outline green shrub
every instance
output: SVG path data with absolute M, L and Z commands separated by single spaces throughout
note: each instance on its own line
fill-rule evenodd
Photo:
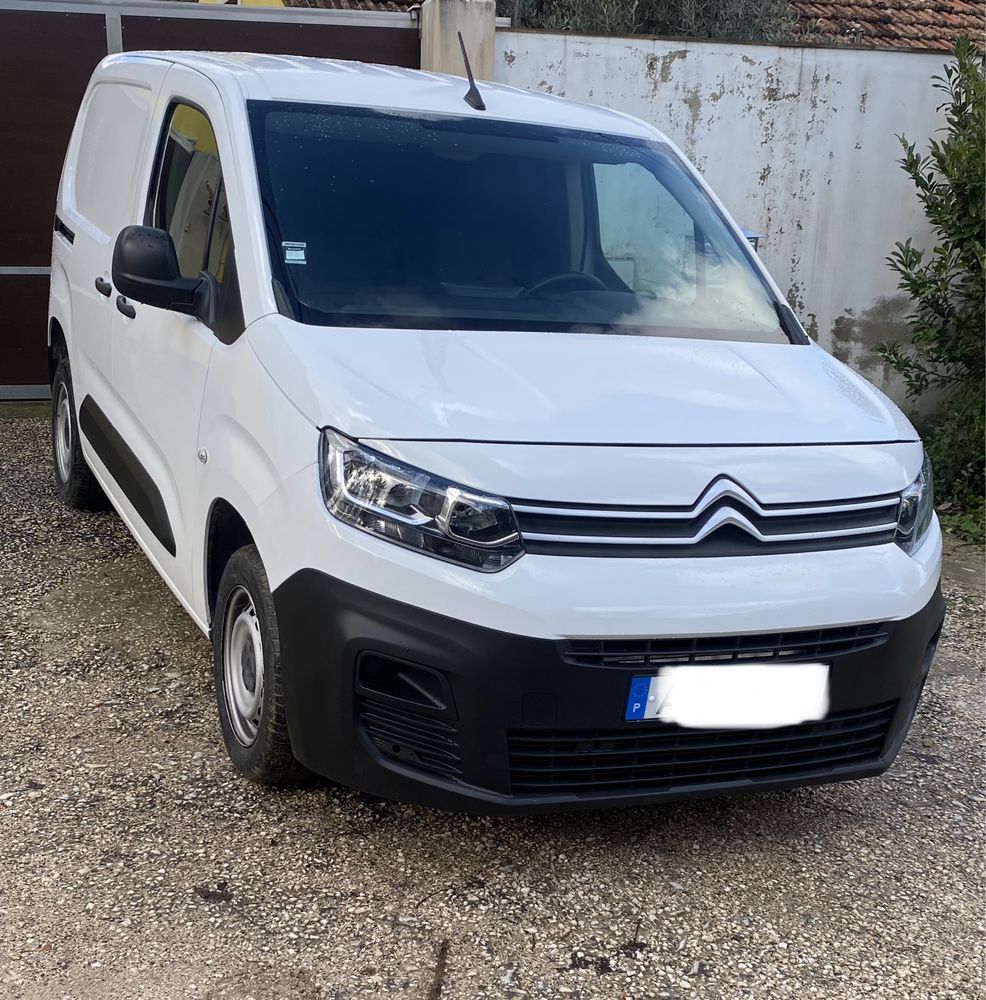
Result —
M 986 283 L 984 279 L 984 226 L 986 222 L 986 93 L 983 56 L 968 39 L 960 39 L 954 50 L 955 61 L 945 66 L 943 75 L 934 77 L 934 87 L 947 96 L 941 107 L 947 121 L 940 139 L 931 139 L 927 154 L 921 155 L 906 137 L 899 136 L 904 153 L 899 163 L 911 178 L 936 240 L 930 252 L 914 248 L 911 239 L 897 243 L 887 262 L 899 276 L 898 286 L 913 299 L 909 322 L 911 343 L 887 342 L 877 351 L 902 377 L 909 396 L 916 399 L 931 393 L 937 400 L 936 414 L 925 427 L 925 442 L 935 467 L 935 480 L 943 522 L 969 539 L 984 539 L 984 448 L 986 444 L 986 419 L 984 413 L 984 332 L 986 328 Z

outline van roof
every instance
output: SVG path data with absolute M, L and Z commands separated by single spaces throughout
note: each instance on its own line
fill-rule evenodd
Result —
M 462 77 L 359 62 L 294 56 L 241 53 L 212 53 L 181 51 L 135 51 L 107 57 L 101 67 L 123 69 L 128 62 L 153 60 L 181 64 L 203 73 L 229 95 L 238 91 L 243 99 L 301 101 L 529 122 L 650 139 L 662 139 L 661 134 L 644 122 L 620 112 L 485 81 L 478 83 L 488 109 L 484 112 L 475 111 L 462 100 L 468 86 Z

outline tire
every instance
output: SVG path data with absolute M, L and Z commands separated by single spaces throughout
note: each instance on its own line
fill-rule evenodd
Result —
M 81 449 L 69 360 L 66 355 L 60 359 L 52 384 L 51 430 L 53 473 L 56 491 L 63 502 L 74 509 L 86 511 L 100 511 L 108 509 L 109 504 L 103 491 L 88 465 Z
M 213 621 L 214 676 L 220 723 L 227 752 L 237 771 L 249 780 L 268 785 L 297 784 L 310 774 L 294 757 L 289 738 L 284 700 L 280 642 L 275 609 L 264 567 L 255 545 L 248 545 L 236 551 L 229 560 L 220 582 Z

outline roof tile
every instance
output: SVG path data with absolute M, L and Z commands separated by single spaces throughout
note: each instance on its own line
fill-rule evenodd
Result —
M 982 48 L 986 37 L 986 4 L 965 0 L 791 0 L 789 7 L 797 22 L 796 32 L 800 35 L 814 37 L 823 40 L 880 47 L 949 50 L 960 35 L 968 35 Z
M 789 9 L 795 20 L 795 35 L 821 41 L 891 48 L 951 49 L 959 35 L 967 34 L 982 48 L 986 42 L 986 4 L 981 0 L 790 0 Z M 346 10 L 408 12 L 420 6 L 422 0 L 285 0 L 286 6 Z

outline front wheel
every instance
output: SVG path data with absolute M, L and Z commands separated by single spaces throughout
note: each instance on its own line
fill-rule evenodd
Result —
M 293 755 L 288 732 L 284 699 L 279 635 L 275 610 L 264 567 L 256 547 L 250 544 L 238 550 L 230 559 L 221 578 L 213 620 L 214 676 L 221 727 L 227 752 L 236 769 L 246 778 L 260 783 L 275 785 L 296 783 L 308 773 Z

